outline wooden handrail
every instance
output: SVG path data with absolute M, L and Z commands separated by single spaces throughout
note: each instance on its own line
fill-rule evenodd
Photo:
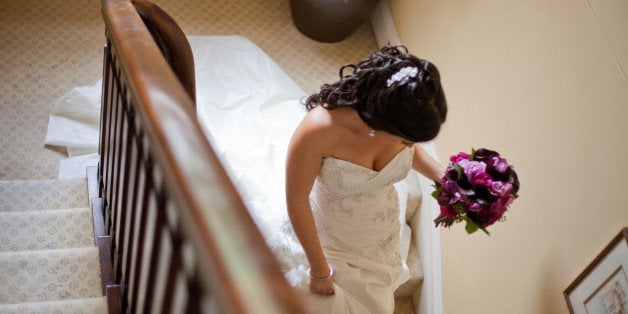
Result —
M 147 0 L 132 0 L 132 2 L 154 39 L 164 57 L 194 102 L 196 98 L 196 92 L 194 66 L 194 62 L 191 48 L 184 33 L 172 17 L 157 5 Z
M 160 297 L 147 290 L 157 290 L 168 298 L 178 295 L 179 279 L 184 277 L 186 289 L 180 299 L 188 302 L 183 308 L 191 311 L 212 308 L 231 313 L 304 313 L 301 297 L 285 281 L 276 261 L 222 166 L 196 121 L 193 101 L 169 65 L 130 0 L 102 0 L 102 7 L 107 39 L 103 84 L 103 110 L 101 126 L 100 169 L 101 190 L 113 244 L 117 283 L 123 285 L 122 304 L 132 312 L 151 309 Z M 175 286 L 175 292 L 153 289 L 152 284 Z M 171 274 L 173 268 L 179 276 Z

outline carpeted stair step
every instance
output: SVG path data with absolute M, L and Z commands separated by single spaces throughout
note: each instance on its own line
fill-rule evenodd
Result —
M 39 250 L 95 246 L 94 240 L 92 211 L 88 208 L 75 208 L 68 209 L 10 212 L 0 212 L 0 251 L 18 251 Z
M 0 299 L 0 303 L 8 304 L 90 298 L 102 296 L 100 273 L 99 255 L 97 247 L 13 252 L 0 252 Z
M 0 211 L 9 212 L 36 210 L 61 209 L 66 208 L 89 207 L 89 201 L 87 191 L 87 183 L 85 178 L 74 178 L 73 179 L 35 180 L 0 181 Z
M 108 312 L 107 302 L 106 297 L 95 297 L 93 298 L 75 299 L 58 301 L 38 302 L 33 302 L 14 304 L 0 304 L 0 314 L 55 314 L 57 313 L 62 314 L 66 313 L 79 314 L 99 314 Z

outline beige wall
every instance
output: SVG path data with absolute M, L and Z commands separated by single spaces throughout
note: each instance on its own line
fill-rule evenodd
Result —
M 568 313 L 562 292 L 628 221 L 628 85 L 625 72 L 628 68 L 628 10 L 621 0 L 499 1 L 388 0 L 400 39 L 412 52 L 437 64 L 441 71 L 450 109 L 447 123 L 436 143 L 442 163 L 451 154 L 480 147 L 497 149 L 517 168 L 522 184 L 520 195 L 507 214 L 508 221 L 491 226 L 492 237 L 479 233 L 467 236 L 462 225 L 442 230 L 444 313 Z

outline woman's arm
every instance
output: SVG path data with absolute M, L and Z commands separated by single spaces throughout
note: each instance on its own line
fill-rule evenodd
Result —
M 417 171 L 426 177 L 433 181 L 439 181 L 444 173 L 444 169 L 439 162 L 432 158 L 419 144 L 415 144 L 414 148 L 413 169 Z
M 329 275 L 331 270 L 327 262 L 317 234 L 313 215 L 309 200 L 309 196 L 315 180 L 319 172 L 324 155 L 324 150 L 326 146 L 325 135 L 325 126 L 320 123 L 320 119 L 313 118 L 310 113 L 297 128 L 290 143 L 286 163 L 286 195 L 288 214 L 295 233 L 305 251 L 310 267 L 310 275 L 317 278 L 325 278 Z M 333 294 L 333 278 L 323 281 L 311 280 L 310 287 L 312 292 L 327 294 Z

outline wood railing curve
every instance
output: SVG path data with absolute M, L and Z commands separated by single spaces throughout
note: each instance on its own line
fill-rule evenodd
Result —
M 195 103 L 196 95 L 194 61 L 192 51 L 184 33 L 173 18 L 157 5 L 152 2 L 145 0 L 132 0 L 132 2 L 165 58 L 191 98 Z
M 222 166 L 196 121 L 193 99 L 172 69 L 135 7 L 129 0 L 102 0 L 102 9 L 107 41 L 104 53 L 100 156 L 98 173 L 100 196 L 104 205 L 105 225 L 110 235 L 113 270 L 113 284 L 120 287 L 120 311 L 132 313 L 304 313 L 302 298 L 285 280 L 276 261 Z M 159 18 L 161 13 L 143 17 Z

